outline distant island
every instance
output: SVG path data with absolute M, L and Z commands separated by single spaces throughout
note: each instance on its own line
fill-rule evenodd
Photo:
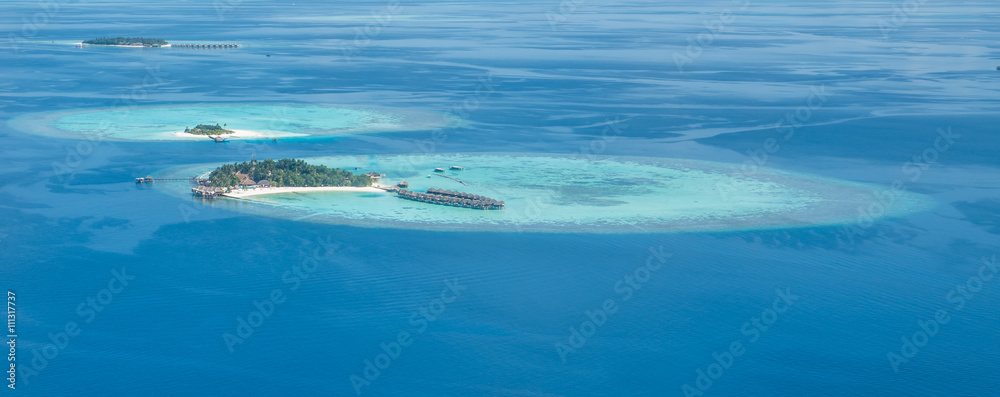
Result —
M 371 187 L 374 180 L 368 175 L 357 175 L 345 170 L 319 165 L 311 165 L 302 160 L 292 159 L 285 159 L 277 160 L 267 159 L 263 161 L 253 160 L 249 162 L 227 164 L 217 168 L 210 173 L 208 180 L 208 186 L 220 188 L 230 188 L 242 186 L 274 187 Z
M 83 41 L 83 44 L 96 45 L 123 46 L 131 46 L 158 47 L 167 46 L 169 43 L 163 39 L 157 39 L 137 37 L 108 37 L 106 38 L 97 38 Z
M 163 39 L 158 39 L 138 37 L 106 37 L 87 40 L 77 44 L 77 48 L 86 45 L 117 46 L 122 47 L 166 47 L 192 49 L 219 49 L 238 48 L 240 45 L 233 43 L 203 43 L 199 44 L 191 43 L 171 44 Z
M 189 134 L 200 135 L 214 135 L 231 134 L 235 133 L 235 131 L 223 128 L 223 127 L 217 124 L 213 126 L 213 125 L 198 124 L 194 129 L 185 128 L 184 132 Z

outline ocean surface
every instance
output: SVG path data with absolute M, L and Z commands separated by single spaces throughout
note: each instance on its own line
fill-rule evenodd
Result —
M 1000 277 L 992 277 L 1000 244 L 1000 183 L 998 6 L 994 2 L 848 1 L 587 2 L 364 2 L 215 0 L 159 2 L 59 0 L 0 3 L 0 283 L 16 296 L 16 388 L 5 393 L 28 396 L 296 396 L 994 396 L 1000 379 Z M 519 153 L 569 156 L 646 157 L 728 163 L 734 177 L 774 170 L 882 187 L 835 224 L 713 232 L 538 233 L 525 230 L 453 231 L 390 228 L 387 224 L 333 225 L 242 211 L 167 192 L 167 183 L 137 186 L 132 179 L 175 167 L 263 158 L 443 154 L 449 153 Z M 111 110 L 121 122 L 138 121 L 145 107 L 275 103 L 402 109 L 459 120 L 448 128 L 400 129 L 330 137 L 223 143 L 123 141 L 96 134 L 75 139 L 43 133 L 49 127 L 7 123 L 37 113 Z M 172 42 L 239 43 L 240 49 L 77 48 L 73 43 L 99 36 L 161 37 Z M 929 198 L 928 208 L 887 217 L 904 194 Z

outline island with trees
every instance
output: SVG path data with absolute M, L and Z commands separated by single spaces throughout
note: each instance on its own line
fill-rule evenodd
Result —
M 104 37 L 82 41 L 83 44 L 94 45 L 123 46 L 161 47 L 169 45 L 169 43 L 163 39 L 158 39 L 138 37 Z
M 193 129 L 185 127 L 184 133 L 196 135 L 209 135 L 207 136 L 215 135 L 232 134 L 236 132 L 232 130 L 226 129 L 218 124 L 214 125 L 200 124 Z
M 252 160 L 248 162 L 228 164 L 219 167 L 211 172 L 208 179 L 208 186 L 222 188 L 229 188 L 243 186 L 296 187 L 371 187 L 374 179 L 367 175 L 357 175 L 345 170 L 319 165 L 311 165 L 302 160 L 292 159 L 285 159 L 277 160 L 267 159 L 262 161 Z

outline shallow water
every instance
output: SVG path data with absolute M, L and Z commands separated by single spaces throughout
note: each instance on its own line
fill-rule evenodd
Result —
M 444 115 L 409 110 L 365 109 L 326 105 L 294 104 L 200 104 L 150 107 L 123 107 L 29 114 L 10 121 L 11 126 L 22 131 L 60 137 L 84 139 L 151 141 L 191 140 L 191 137 L 180 137 L 174 134 L 199 124 L 222 124 L 228 129 L 254 131 L 262 136 L 250 139 L 297 137 L 324 137 L 360 133 L 418 130 L 448 126 Z
M 248 197 L 252 203 L 209 202 L 202 204 L 297 220 L 374 227 L 397 227 L 435 230 L 539 231 L 569 233 L 601 233 L 683 231 L 722 231 L 814 226 L 852 222 L 858 207 L 867 205 L 886 188 L 763 169 L 745 175 L 729 164 L 687 160 L 597 156 L 548 156 L 515 154 L 443 154 L 424 156 L 370 156 L 306 158 L 307 162 L 364 173 L 372 169 L 387 176 L 378 182 L 389 187 L 406 180 L 412 191 L 425 191 L 430 188 L 454 190 L 488 197 L 506 202 L 504 211 L 485 211 L 400 200 L 390 193 L 330 192 L 284 193 Z M 930 198 L 904 191 L 895 195 L 892 203 L 877 216 L 898 216 L 932 207 Z M 208 173 L 216 166 L 175 167 L 156 176 L 167 178 L 184 178 Z M 178 195 L 190 195 L 184 184 L 170 184 L 156 187 Z M 450 165 L 461 164 L 462 170 L 452 170 Z
M 460 120 L 453 128 L 227 143 L 76 139 L 0 126 L 0 282 L 18 294 L 18 393 L 33 396 L 96 395 L 358 395 L 352 381 L 405 330 L 413 341 L 361 391 L 362 396 L 534 396 L 683 395 L 722 353 L 739 341 L 746 351 L 704 390 L 705 396 L 994 396 L 1000 355 L 1000 278 L 969 284 L 1000 250 L 1000 154 L 995 2 L 856 2 L 590 2 L 406 3 L 388 10 L 388 2 L 244 1 L 151 3 L 101 0 L 62 3 L 55 12 L 43 2 L 3 1 L 0 23 L 0 119 L 85 110 L 245 103 L 335 105 L 431 112 Z M 638 157 L 707 161 L 825 178 L 928 196 L 933 207 L 880 218 L 877 197 L 837 224 L 730 231 L 666 233 L 557 233 L 419 230 L 295 221 L 163 193 L 186 185 L 137 186 L 132 179 L 173 167 L 267 158 L 351 156 L 360 164 L 370 156 L 485 152 Z M 100 35 L 160 36 L 175 42 L 214 41 L 241 43 L 236 50 L 76 48 L 70 43 Z M 618 309 L 563 362 L 557 349 L 610 298 Z M 895 369 L 889 359 L 940 310 L 951 319 Z M 277 289 L 286 298 L 240 343 L 228 347 L 226 340 Z M 433 321 L 411 323 L 455 278 L 465 288 Z M 750 331 L 785 288 L 799 298 L 755 339 Z M 122 292 L 102 296 L 115 270 L 135 277 Z M 72 321 L 82 330 L 65 344 L 51 340 Z M 706 28 L 728 9 L 733 17 L 715 36 Z M 647 280 L 641 268 L 662 263 L 650 251 L 668 259 Z M 645 280 L 638 288 L 618 288 L 638 274 Z M 99 296 L 102 311 L 77 312 Z M 37 27 L 24 22 L 44 11 Z

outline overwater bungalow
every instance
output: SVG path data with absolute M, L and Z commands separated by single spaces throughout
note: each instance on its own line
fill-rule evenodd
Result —
M 224 193 L 225 193 L 225 189 L 220 187 L 199 186 L 191 189 L 193 194 L 198 197 L 207 198 L 215 198 Z
M 403 180 L 398 183 L 397 182 L 397 187 L 402 188 L 407 188 L 409 187 L 409 183 L 405 180 Z
M 485 210 L 502 210 L 505 206 L 504 202 L 481 196 L 475 195 L 470 195 L 466 193 L 448 190 L 444 190 L 433 188 L 429 188 L 426 193 L 421 193 L 404 190 L 397 191 L 398 197 L 405 199 L 434 204 L 453 206 Z

